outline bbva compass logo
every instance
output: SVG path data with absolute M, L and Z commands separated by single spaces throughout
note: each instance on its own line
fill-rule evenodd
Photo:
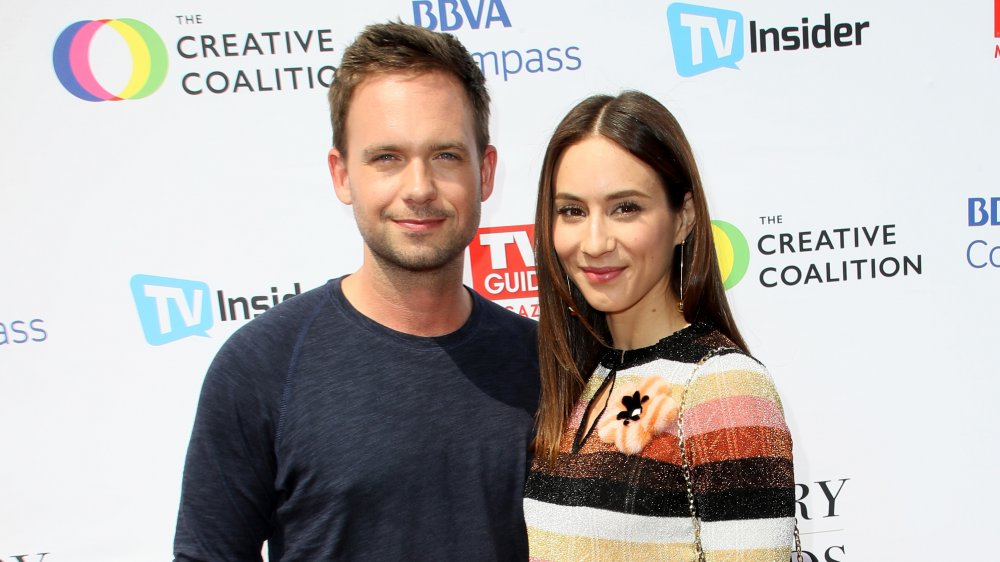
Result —
M 719 220 L 712 220 L 712 233 L 724 286 L 726 290 L 730 289 L 740 282 L 748 269 L 750 253 L 748 242 L 742 232 L 735 226 L 727 222 Z
M 118 19 L 84 20 L 74 23 L 65 28 L 57 38 L 53 51 L 53 67 L 60 82 L 68 92 L 80 99 L 94 102 L 144 98 L 155 92 L 164 82 L 168 68 L 167 50 L 162 39 L 150 26 L 136 19 L 122 18 Z M 110 93 L 94 74 L 91 57 L 92 45 L 95 35 L 105 27 L 115 31 L 125 41 L 133 66 L 127 83 L 119 93 Z

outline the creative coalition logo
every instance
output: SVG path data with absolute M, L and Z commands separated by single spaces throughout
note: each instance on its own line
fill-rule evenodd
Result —
M 974 197 L 967 200 L 968 227 L 977 229 L 977 238 L 971 241 L 966 250 L 966 259 L 969 265 L 976 269 L 1000 269 L 1000 227 L 1000 203 L 1000 197 Z M 982 232 L 988 232 L 994 236 L 986 235 Z M 984 226 L 989 230 L 983 231 Z
M 145 22 L 128 18 L 78 21 L 64 29 L 57 38 L 53 51 L 53 65 L 57 77 L 66 90 L 78 98 L 89 101 L 113 101 L 146 97 L 158 90 L 165 80 L 170 66 L 168 50 L 173 51 L 177 89 L 187 95 L 283 92 L 330 87 L 337 68 L 329 63 L 329 53 L 334 51 L 334 38 L 331 29 L 229 31 L 215 32 L 205 29 L 208 20 L 199 14 L 174 16 L 182 31 L 174 36 L 161 35 Z M 126 81 L 124 72 L 126 56 L 130 58 L 131 68 Z M 118 89 L 117 81 L 124 84 L 116 94 L 108 90 Z
M 482 295 L 501 304 L 523 316 L 538 318 L 537 281 L 533 249 L 534 239 L 534 225 L 519 225 L 514 226 L 488 227 L 480 228 L 469 247 L 473 288 Z
M 884 224 L 826 227 L 777 232 L 771 229 L 784 229 L 785 218 L 781 215 L 760 216 L 761 226 L 766 229 L 757 236 L 755 247 L 756 253 L 755 263 L 759 263 L 757 276 L 761 287 L 770 288 L 825 284 L 923 275 L 923 254 L 893 255 L 899 242 L 899 230 L 896 224 Z M 751 249 L 742 232 L 733 225 L 713 220 L 713 232 L 726 289 L 731 288 L 748 269 Z
M 176 40 L 176 53 L 186 61 L 180 81 L 181 89 L 189 95 L 236 93 L 261 93 L 330 88 L 337 69 L 328 63 L 330 53 L 334 51 L 332 30 L 328 29 L 308 29 L 304 30 L 234 32 L 218 33 L 186 33 Z M 205 23 L 201 15 L 176 16 L 178 24 L 186 27 L 201 26 Z M 307 58 L 317 60 L 315 65 L 301 63 Z M 239 68 L 221 68 L 234 63 L 240 64 Z M 242 64 L 255 66 L 250 69 Z
M 214 300 L 211 290 L 206 282 L 140 274 L 132 277 L 130 282 L 131 290 L 146 341 L 152 345 L 161 345 L 191 336 L 209 337 L 207 331 L 215 325 L 212 310 L 213 300 L 218 306 L 219 321 L 245 321 L 257 316 L 274 306 L 301 293 L 300 283 L 294 283 L 292 293 L 280 295 L 277 287 L 271 287 L 270 293 L 250 296 L 227 297 L 223 290 L 216 291 Z
M 735 226 L 727 222 L 719 220 L 712 220 L 712 232 L 719 265 L 725 289 L 730 289 L 740 282 L 748 269 L 750 258 L 750 252 L 748 243 L 742 232 Z
M 480 50 L 473 47 L 473 42 L 466 41 L 472 56 L 486 76 L 500 76 L 505 82 L 517 75 L 524 76 L 550 74 L 563 71 L 574 71 L 580 69 L 583 63 L 578 46 L 540 46 L 516 47 L 509 45 L 499 49 Z M 413 24 L 433 30 L 449 31 L 512 28 L 512 20 L 502 0 L 412 0 Z
M 745 57 L 746 36 L 749 36 L 749 51 L 755 54 L 761 53 L 856 46 L 861 46 L 863 31 L 871 26 L 868 21 L 842 22 L 834 23 L 830 13 L 823 14 L 822 23 L 810 22 L 809 17 L 801 17 L 799 24 L 770 27 L 755 20 L 749 21 L 749 29 L 745 31 L 743 13 L 725 9 L 682 3 L 672 3 L 667 10 L 667 19 L 676 69 L 679 75 L 688 77 L 724 67 L 739 69 L 737 63 Z
M 165 79 L 168 67 L 167 51 L 162 39 L 150 26 L 136 19 L 122 18 L 123 19 L 79 21 L 65 28 L 56 41 L 52 56 L 55 73 L 66 90 L 80 99 L 93 102 L 144 98 L 157 90 Z M 105 26 L 117 32 L 127 44 L 132 63 L 131 75 L 125 87 L 116 94 L 110 92 L 96 79 L 91 63 L 91 47 L 95 34 Z

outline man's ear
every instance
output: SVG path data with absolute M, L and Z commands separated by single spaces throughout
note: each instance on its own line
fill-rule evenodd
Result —
M 494 146 L 488 145 L 484 151 L 480 165 L 481 197 L 481 201 L 487 200 L 493 192 L 497 161 L 497 152 Z
M 683 203 L 678 215 L 679 220 L 675 239 L 675 245 L 683 242 L 687 238 L 694 226 L 696 221 L 695 211 L 693 201 L 692 194 L 689 190 L 685 195 Z
M 336 148 L 331 148 L 328 153 L 328 167 L 337 197 L 344 204 L 350 205 L 352 201 L 349 176 L 347 170 L 347 158 Z

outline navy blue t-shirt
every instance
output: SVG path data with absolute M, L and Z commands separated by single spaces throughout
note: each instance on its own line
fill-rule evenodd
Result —
M 206 375 L 186 461 L 174 549 L 176 561 L 259 560 L 263 541 L 268 540 L 270 561 L 359 560 L 525 560 L 528 548 L 521 501 L 539 389 L 535 324 L 473 293 L 472 315 L 458 331 L 441 337 L 418 337 L 390 330 L 359 313 L 344 297 L 337 279 L 283 303 L 241 328 L 223 345 Z

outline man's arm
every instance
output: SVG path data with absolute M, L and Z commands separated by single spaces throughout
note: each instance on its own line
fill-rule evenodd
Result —
M 213 362 L 205 378 L 186 459 L 174 546 L 175 561 L 260 561 L 262 545 L 271 533 L 275 509 L 275 466 L 274 441 L 280 387 L 264 376 L 268 364 L 259 347 L 250 345 L 243 330 L 226 343 Z

